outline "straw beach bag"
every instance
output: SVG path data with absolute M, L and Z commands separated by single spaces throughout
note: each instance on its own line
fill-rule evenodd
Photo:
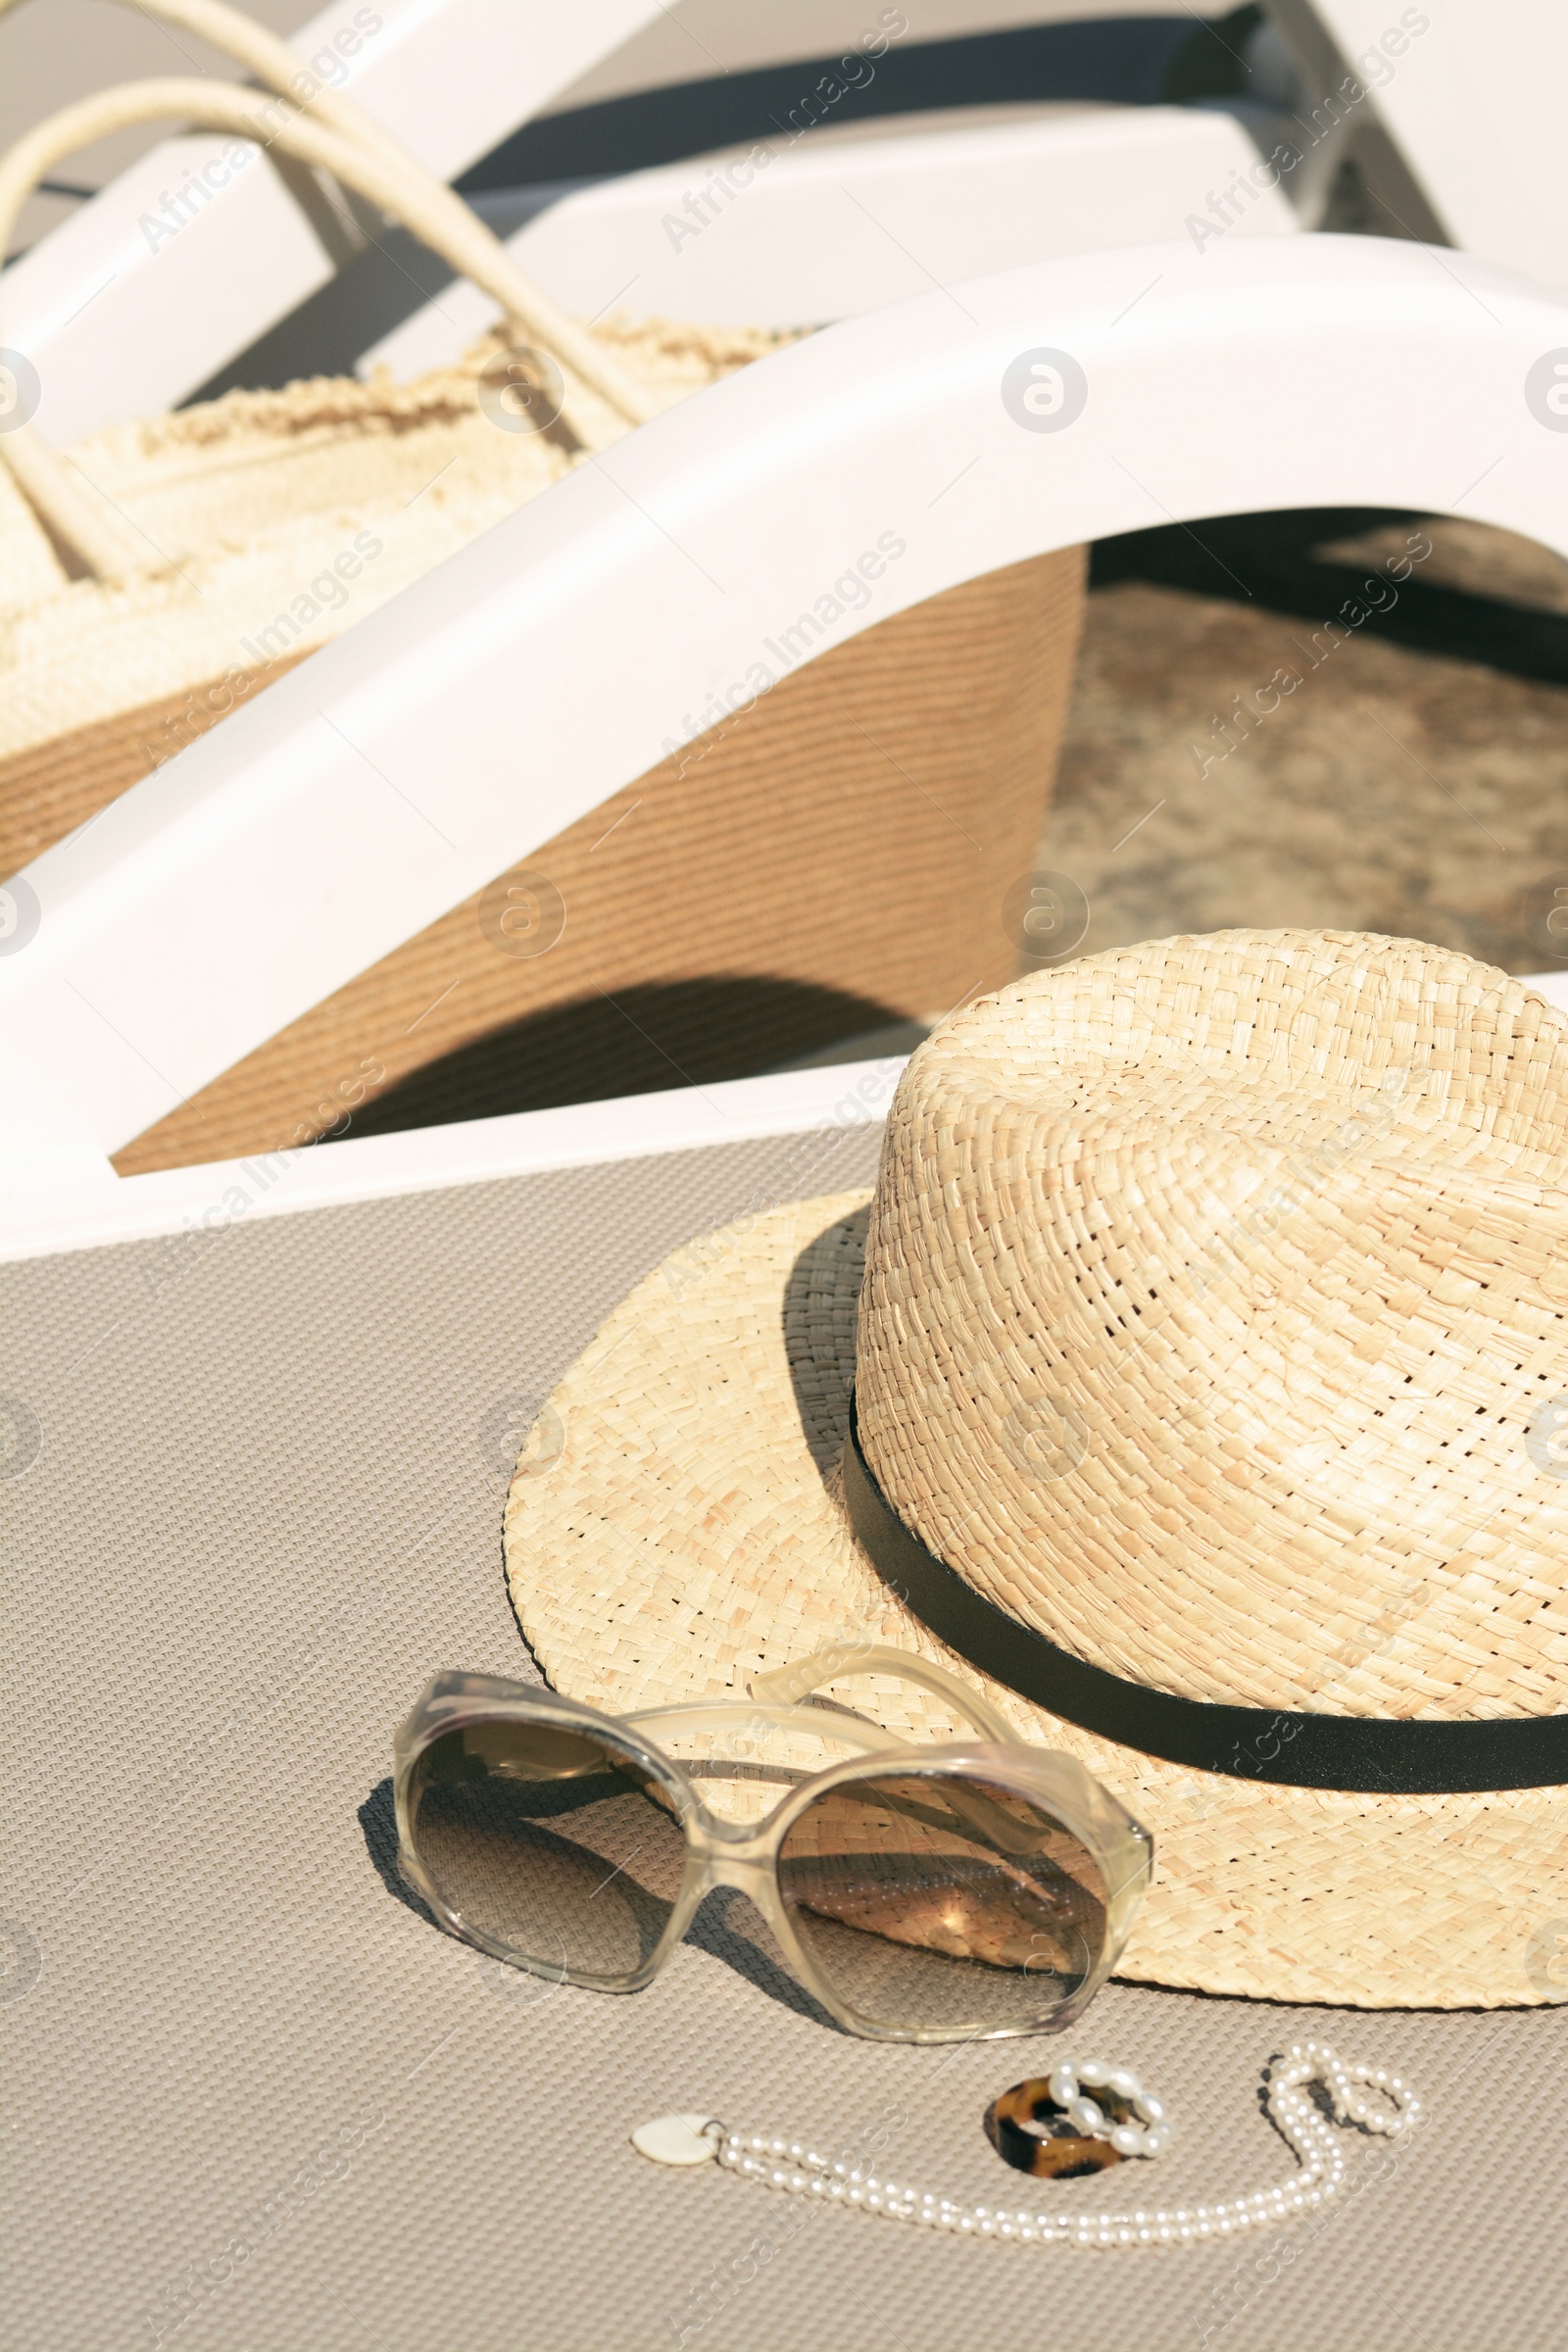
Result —
M 691 713 L 667 760 L 627 793 L 639 822 L 599 848 L 618 810 L 607 807 L 528 858 L 573 906 L 569 935 L 548 958 L 495 955 L 467 903 L 246 1059 L 118 1156 L 122 1172 L 269 1149 L 342 1127 L 339 1074 L 368 1062 L 377 1093 L 438 1063 L 409 1117 L 440 1118 L 731 1074 L 897 1018 L 931 1018 L 967 988 L 1011 968 L 999 911 L 1008 882 L 1030 866 L 1052 776 L 1082 610 L 1082 551 L 1070 550 L 975 581 L 884 621 L 783 677 L 739 716 Z M 7 230 L 36 182 L 74 149 L 124 125 L 168 117 L 230 134 L 216 172 L 255 168 L 272 150 L 399 220 L 500 306 L 504 322 L 461 362 L 409 382 L 325 378 L 222 399 L 91 434 L 64 456 L 29 424 L 39 388 L 24 357 L 15 368 L 0 479 L 0 874 L 35 858 L 333 637 L 639 423 L 790 337 L 661 322 L 579 326 L 526 279 L 469 208 L 281 44 L 218 0 L 151 0 L 150 12 L 234 55 L 267 90 L 180 78 L 126 85 L 71 107 L 25 136 L 0 165 L 0 219 Z M 658 1070 L 627 1063 L 630 1032 L 539 1018 L 650 985 L 662 989 Z M 201 181 L 142 228 L 161 243 L 194 214 Z

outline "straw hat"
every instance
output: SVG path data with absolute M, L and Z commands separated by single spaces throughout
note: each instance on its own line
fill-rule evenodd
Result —
M 1029 1739 L 1080 1756 L 1154 1832 L 1157 1873 L 1121 1974 L 1225 1993 L 1383 2006 L 1522 2005 L 1568 1998 L 1568 1021 L 1513 979 L 1446 950 L 1360 934 L 1236 931 L 1119 950 L 1022 979 L 953 1016 L 910 1060 L 892 1104 L 876 1192 L 771 1209 L 676 1252 L 628 1298 L 561 1385 L 526 1444 L 507 1507 L 507 1575 L 525 1637 L 558 1689 L 613 1708 L 745 1690 L 748 1675 L 840 1641 L 896 1642 L 969 1675 Z M 944 1736 L 939 1702 L 846 1677 L 834 1693 L 921 1739 Z

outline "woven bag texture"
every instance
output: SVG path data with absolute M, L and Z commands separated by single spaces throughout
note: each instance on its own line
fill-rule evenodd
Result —
M 319 378 L 266 392 L 239 392 L 158 418 L 109 427 L 76 444 L 72 457 L 146 540 L 153 570 L 122 583 L 74 576 L 9 471 L 0 471 L 0 870 L 11 871 L 95 812 L 106 780 L 117 791 L 161 764 L 284 667 L 359 619 L 584 461 L 567 436 L 499 429 L 479 406 L 480 373 L 502 345 L 487 337 L 461 364 L 399 385 L 388 379 Z M 668 406 L 789 338 L 767 332 L 658 324 L 601 326 L 596 333 L 658 404 Z M 587 388 L 578 397 L 597 448 L 624 427 Z

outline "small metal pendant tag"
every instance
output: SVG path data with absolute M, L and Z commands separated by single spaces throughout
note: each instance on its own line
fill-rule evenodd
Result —
M 637 2128 L 631 2134 L 632 2143 L 641 2155 L 659 2164 L 671 2167 L 693 2167 L 711 2161 L 717 2152 L 715 2139 L 704 2135 L 705 2128 L 711 2119 L 702 2114 L 671 2114 L 650 2121 Z

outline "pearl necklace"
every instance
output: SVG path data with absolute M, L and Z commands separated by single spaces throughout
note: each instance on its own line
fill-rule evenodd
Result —
M 700 2130 L 721 2167 L 768 2186 L 826 2205 L 844 2205 L 951 2234 L 1032 2243 L 1074 2243 L 1090 2245 L 1187 2244 L 1226 2237 L 1251 2228 L 1277 2226 L 1294 2214 L 1321 2206 L 1338 2195 L 1348 2167 L 1336 2134 L 1309 2094 L 1308 2084 L 1325 2087 L 1337 2122 L 1395 2138 L 1410 2132 L 1421 2112 L 1421 2103 L 1397 2075 L 1343 2062 L 1326 2043 L 1298 2043 L 1269 2071 L 1267 2106 L 1270 2117 L 1301 2162 L 1297 2180 L 1216 2205 L 1077 2214 L 968 2206 L 877 2177 L 860 2165 L 829 2160 L 797 2140 L 737 2133 L 713 2119 Z

